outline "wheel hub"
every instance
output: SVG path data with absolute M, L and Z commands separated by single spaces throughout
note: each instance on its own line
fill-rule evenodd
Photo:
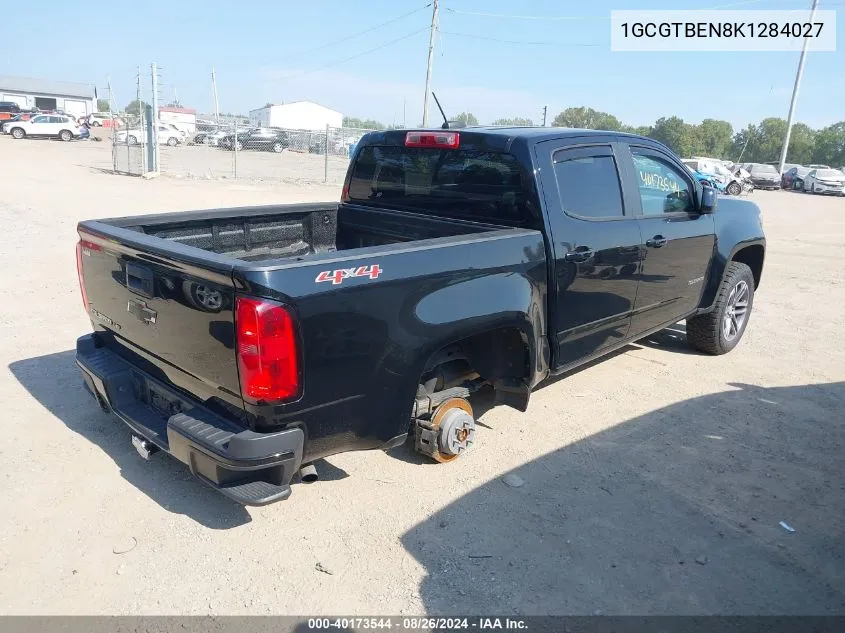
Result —
M 462 409 L 455 408 L 446 412 L 441 422 L 438 442 L 441 453 L 458 456 L 473 444 L 475 432 L 475 425 L 473 417 Z
M 450 398 L 439 405 L 429 420 L 417 419 L 415 426 L 415 447 L 417 451 L 430 457 L 436 461 L 443 463 L 456 459 L 473 445 L 475 436 L 475 423 L 472 409 L 468 401 L 462 398 Z
M 750 293 L 748 285 L 745 281 L 740 281 L 732 290 L 729 296 L 725 309 L 723 320 L 723 333 L 726 340 L 731 341 L 735 339 L 739 334 L 746 320 Z

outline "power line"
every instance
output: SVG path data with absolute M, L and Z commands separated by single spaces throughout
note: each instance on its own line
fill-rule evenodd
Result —
M 502 43 L 524 45 L 540 45 L 560 47 L 596 47 L 605 46 L 604 44 L 552 42 L 542 41 L 522 41 L 502 39 L 479 35 L 453 32 L 438 30 L 441 34 L 445 35 L 478 39 Z
M 510 19 L 535 20 L 581 21 L 594 20 L 611 20 L 611 15 L 580 15 L 558 16 L 520 15 L 466 11 L 458 9 L 446 8 L 447 12 L 458 15 L 467 15 L 471 16 Z M 714 10 L 760 3 L 766 0 L 743 0 L 743 1 L 720 5 L 703 9 L 704 10 Z M 666 13 L 666 10 L 645 10 L 640 13 L 651 14 Z
M 339 39 L 334 40 L 330 42 L 311 49 L 294 53 L 284 58 L 284 61 L 322 50 L 350 40 L 388 25 L 396 22 L 425 9 L 431 6 L 432 2 L 387 21 Z
M 501 14 L 482 12 L 477 12 L 458 10 L 450 8 L 446 8 L 446 12 L 459 15 L 467 15 L 479 17 L 484 17 L 533 20 L 600 20 L 609 19 L 609 16 L 545 16 L 515 15 Z
M 429 29 L 427 26 L 387 42 L 344 59 L 329 63 L 314 69 L 280 78 L 286 80 L 293 79 L 321 71 L 334 66 L 340 65 L 368 54 L 382 49 L 398 42 L 409 38 Z

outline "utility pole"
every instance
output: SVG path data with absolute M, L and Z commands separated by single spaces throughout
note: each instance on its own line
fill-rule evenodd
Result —
M 160 150 L 158 140 L 158 124 L 159 114 L 158 110 L 159 104 L 159 97 L 158 93 L 159 87 L 157 66 L 154 61 L 151 65 L 151 124 L 152 132 L 150 136 L 152 142 L 153 156 L 153 172 L 159 172 L 160 156 Z
M 211 73 L 212 87 L 214 103 L 215 111 L 215 123 L 219 126 L 219 105 L 217 88 L 216 81 L 216 73 L 214 68 L 212 68 Z
M 788 148 L 790 140 L 797 98 L 805 64 L 810 37 L 805 37 L 797 71 L 791 100 L 783 146 L 779 163 L 779 173 L 782 173 L 787 156 Z M 812 23 L 817 9 L 818 0 L 813 1 L 809 22 Z
M 115 112 L 112 88 L 110 80 L 110 76 L 107 76 L 107 88 L 108 92 L 109 112 L 113 113 Z
M 542 126 L 544 127 L 546 126 L 547 114 L 547 108 L 548 106 L 547 105 L 543 107 L 543 113 Z
M 437 0 L 433 0 L 433 9 L 428 53 L 424 100 L 422 126 L 426 127 L 428 123 L 428 115 L 429 99 L 433 60 L 434 53 L 435 35 L 437 27 L 438 13 L 439 5 Z

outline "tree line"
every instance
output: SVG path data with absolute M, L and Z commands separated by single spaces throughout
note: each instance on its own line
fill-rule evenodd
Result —
M 660 117 L 652 126 L 631 126 L 623 124 L 615 115 L 585 107 L 570 107 L 559 113 L 552 121 L 553 126 L 629 132 L 649 137 L 662 142 L 683 158 L 698 155 L 744 162 L 774 162 L 779 160 L 787 124 L 786 120 L 774 116 L 736 131 L 729 122 L 716 119 L 705 119 L 698 124 L 688 123 L 678 116 Z M 845 165 L 845 120 L 820 129 L 814 129 L 803 123 L 793 125 L 786 162 L 803 164 L 818 163 L 837 167 Z M 344 117 L 344 126 L 371 129 L 385 129 L 389 127 L 372 119 L 364 120 Z M 512 126 L 535 125 L 531 118 L 512 117 L 496 119 L 491 125 Z M 478 119 L 471 112 L 463 112 L 452 118 L 467 125 L 479 125 Z

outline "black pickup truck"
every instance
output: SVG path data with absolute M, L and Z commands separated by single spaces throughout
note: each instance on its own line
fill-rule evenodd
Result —
M 186 464 L 195 475 L 239 503 L 259 505 L 289 497 L 291 481 L 314 477 L 314 461 L 331 454 L 358 449 L 389 449 L 411 438 L 417 451 L 443 463 L 459 457 L 477 438 L 470 395 L 483 388 L 495 390 L 496 402 L 525 411 L 531 390 L 544 380 L 684 319 L 689 342 L 704 353 L 723 354 L 736 346 L 747 326 L 764 261 L 765 241 L 758 207 L 751 201 L 718 197 L 714 189 L 700 186 L 676 156 L 654 140 L 620 133 L 550 128 L 468 128 L 374 132 L 362 137 L 353 155 L 340 202 L 222 209 L 80 222 L 77 262 L 84 307 L 95 331 L 77 340 L 77 360 L 86 385 L 101 407 L 129 425 L 136 448 L 145 458 L 160 448 Z

